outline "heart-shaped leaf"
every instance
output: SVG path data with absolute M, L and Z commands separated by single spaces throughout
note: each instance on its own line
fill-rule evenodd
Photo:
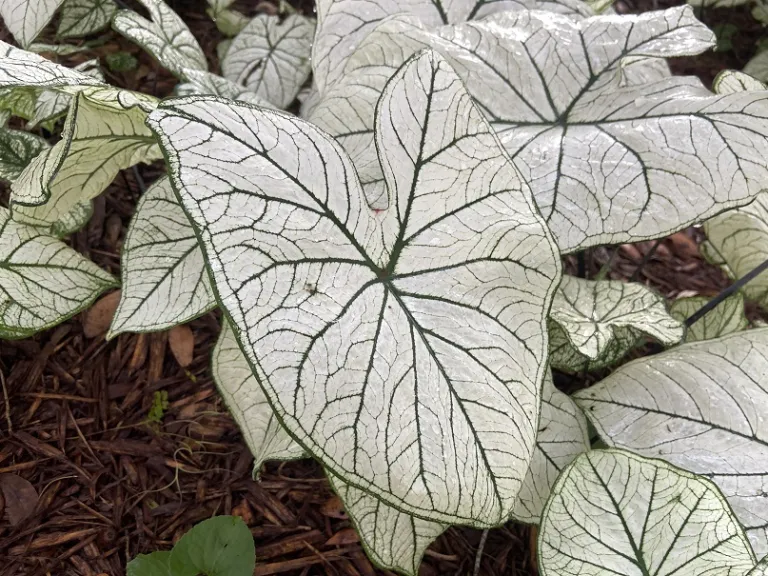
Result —
M 0 15 L 6 27 L 21 46 L 25 47 L 29 46 L 50 21 L 61 4 L 63 0 L 0 0 Z
M 117 11 L 117 6 L 113 0 L 64 0 L 61 9 L 61 16 L 57 30 L 57 37 L 64 38 L 83 37 L 98 32 L 107 27 Z
M 312 125 L 286 115 L 206 96 L 164 102 L 149 119 L 170 161 L 172 181 L 201 241 L 220 304 L 226 310 L 256 376 L 287 429 L 334 474 L 399 509 L 438 522 L 494 526 L 508 518 L 534 449 L 542 380 L 547 367 L 546 313 L 560 275 L 557 250 L 525 186 L 456 74 L 433 52 L 411 59 L 389 83 L 378 106 L 377 139 L 393 208 L 377 215 L 365 205 L 353 165 L 340 146 Z

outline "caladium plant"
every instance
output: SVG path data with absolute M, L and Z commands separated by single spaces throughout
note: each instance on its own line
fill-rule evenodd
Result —
M 58 240 L 88 220 L 92 201 L 121 169 L 164 158 L 169 171 L 143 193 L 122 248 L 122 295 L 109 335 L 168 329 L 220 306 L 225 319 L 212 359 L 211 373 L 257 462 L 313 456 L 323 465 L 370 557 L 379 567 L 415 575 L 425 549 L 453 523 L 489 528 L 510 520 L 540 524 L 539 567 L 543 574 L 760 574 L 753 551 L 768 553 L 761 487 L 766 470 L 760 421 L 765 330 L 746 330 L 741 295 L 729 299 L 700 323 L 683 330 L 701 300 L 679 300 L 670 311 L 662 298 L 640 284 L 561 276 L 560 255 L 598 244 L 657 238 L 759 197 L 768 173 L 768 91 L 748 77 L 730 73 L 719 78 L 713 95 L 696 80 L 670 76 L 663 57 L 698 53 L 713 46 L 713 36 L 686 7 L 634 16 L 601 15 L 580 1 L 411 2 L 320 0 L 317 18 L 264 16 L 242 23 L 227 0 L 210 1 L 210 15 L 241 22 L 222 58 L 222 77 L 208 71 L 207 58 L 182 19 L 160 0 L 142 0 L 150 20 L 103 0 L 66 0 L 61 22 L 94 29 L 106 18 L 181 80 L 174 99 L 163 100 L 108 86 L 102 79 L 9 46 L 0 45 L 0 107 L 30 120 L 45 105 L 66 116 L 60 140 L 52 146 L 25 131 L 0 130 L 0 176 L 12 181 L 11 209 L 1 213 L 6 247 L 0 267 L 0 336 L 21 337 L 59 322 L 84 308 L 115 281 Z M 612 366 L 646 337 L 671 347 L 685 338 L 690 343 L 626 365 L 572 398 L 555 387 L 552 368 L 573 373 Z M 311 70 L 315 78 L 301 118 L 274 109 L 293 105 Z M 584 409 L 602 442 L 615 448 L 593 451 Z M 33 20 L 19 24 L 28 45 L 37 34 Z

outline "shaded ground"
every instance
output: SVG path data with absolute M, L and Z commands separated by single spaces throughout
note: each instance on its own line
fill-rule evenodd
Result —
M 369 576 L 386 572 L 373 570 L 318 465 L 310 460 L 265 466 L 260 484 L 250 480 L 252 460 L 211 381 L 208 358 L 220 326 L 216 313 L 190 323 L 194 340 L 192 361 L 183 369 L 169 347 L 168 334 L 122 335 L 107 343 L 103 335 L 85 336 L 84 323 L 91 331 L 98 322 L 81 316 L 30 340 L 0 343 L 0 481 L 15 488 L 16 499 L 0 502 L 0 576 L 121 576 L 127 560 L 139 553 L 165 549 L 196 522 L 214 514 L 238 514 L 246 520 L 254 535 L 260 560 L 256 574 Z M 698 232 L 691 230 L 666 239 L 643 264 L 653 242 L 590 250 L 585 257 L 587 275 L 594 276 L 603 265 L 609 265 L 609 277 L 640 280 L 672 298 L 684 294 L 713 295 L 729 283 L 721 272 L 705 263 L 697 251 Z M 97 200 L 94 219 L 72 238 L 72 245 L 110 272 L 119 274 L 119 251 L 141 187 L 133 171 L 127 171 Z M 530 528 L 512 524 L 489 532 L 477 573 L 486 576 L 535 575 L 535 535 Z M 481 532 L 453 527 L 429 549 L 421 572 L 425 576 L 473 574 Z M 678 60 L 674 65 L 676 72 L 697 73 L 707 82 L 722 68 L 743 66 L 761 32 L 739 11 L 711 11 L 705 15 L 710 26 L 732 17 L 744 28 L 734 51 Z M 138 70 L 109 78 L 113 83 L 162 95 L 170 93 L 174 82 L 131 44 L 111 38 L 96 54 L 127 49 L 141 61 Z M 203 13 L 204 0 L 175 3 L 209 54 L 215 53 L 217 31 Z M 155 392 L 167 391 L 169 405 L 159 422 L 148 422 Z M 585 385 L 583 381 L 561 377 L 556 380 L 565 390 Z M 158 169 L 143 167 L 140 174 L 148 183 L 158 176 Z M 626 11 L 652 8 L 626 2 Z M 566 264 L 574 274 L 579 264 L 570 256 Z

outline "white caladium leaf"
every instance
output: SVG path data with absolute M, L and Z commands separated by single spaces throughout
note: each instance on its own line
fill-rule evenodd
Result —
M 221 333 L 212 354 L 212 374 L 217 387 L 231 414 L 243 433 L 243 437 L 254 457 L 254 473 L 258 473 L 265 461 L 298 459 L 306 456 L 304 449 L 289 436 L 276 417 L 267 399 L 237 341 L 229 323 L 225 320 L 222 324 Z
M 20 49 L 0 41 L 0 88 L 12 88 L 17 87 L 29 89 L 36 88 L 64 88 L 76 91 L 76 87 L 100 85 L 104 83 L 84 72 L 62 66 L 44 58 L 36 53 Z
M 287 430 L 335 475 L 402 511 L 438 522 L 493 526 L 508 518 L 532 455 L 547 354 L 546 313 L 561 272 L 556 247 L 519 176 L 455 73 L 435 53 L 425 53 L 404 66 L 382 93 L 377 122 L 378 147 L 393 200 L 393 209 L 378 215 L 365 206 L 353 166 L 341 147 L 312 125 L 294 117 L 206 96 L 166 101 L 149 117 L 170 162 L 173 184 L 199 236 L 221 305 L 227 310 L 257 377 Z
M 768 369 L 768 328 L 733 334 L 719 339 L 686 344 L 657 355 L 637 360 L 623 366 L 596 385 L 577 393 L 574 397 L 594 425 L 603 441 L 612 446 L 625 448 L 644 455 L 662 458 L 693 472 L 707 475 L 718 484 L 747 531 L 757 553 L 763 556 L 768 550 L 768 500 L 765 487 L 768 482 L 768 437 L 764 424 L 764 416 L 768 411 L 768 391 L 765 380 Z
M 217 14 L 213 15 L 218 30 L 226 36 L 232 37 L 238 34 L 247 26 L 251 19 L 243 14 L 234 10 L 223 10 Z
M 534 454 L 511 518 L 520 522 L 538 524 L 552 487 L 561 471 L 577 457 L 584 452 L 591 449 L 586 418 L 570 397 L 555 388 L 550 371 L 545 377 L 542 394 L 542 407 Z
M 403 53 L 402 43 L 422 43 L 434 47 L 452 64 L 490 119 L 526 180 L 531 183 L 534 195 L 562 250 L 569 252 L 594 244 L 633 241 L 661 236 L 740 204 L 748 203 L 768 178 L 768 171 L 759 152 L 768 142 L 768 93 L 714 96 L 695 79 L 671 77 L 637 87 L 623 73 L 627 58 L 672 56 L 700 52 L 711 46 L 715 36 L 694 18 L 689 6 L 635 16 L 602 16 L 579 20 L 541 11 L 514 11 L 495 15 L 485 21 L 442 27 L 430 33 L 414 24 L 380 38 L 377 46 L 370 43 L 368 52 L 379 50 L 378 61 L 395 59 Z M 363 112 L 362 96 L 343 81 L 357 113 Z M 685 126 L 676 147 L 657 145 Z M 344 74 L 361 65 L 376 70 L 360 57 L 361 64 L 349 59 Z M 531 54 L 531 58 L 519 59 L 518 54 Z M 362 121 L 371 122 L 369 112 Z
M 768 576 L 768 558 L 764 558 L 745 576 Z
M 15 180 L 32 160 L 39 154 L 48 148 L 47 141 L 29 132 L 0 128 L 0 178 L 9 181 Z
M 708 258 L 722 265 L 733 278 L 741 278 L 768 259 L 768 194 L 763 193 L 758 195 L 756 200 L 747 206 L 726 212 L 704 223 L 704 230 L 707 236 L 707 241 L 704 251 Z M 760 274 L 740 289 L 747 298 L 763 304 L 768 303 L 768 275 Z
M 86 51 L 91 49 L 89 45 L 78 46 L 67 44 L 51 44 L 35 42 L 27 47 L 27 50 L 37 53 L 50 53 L 62 56 L 66 56 Z
M 26 47 L 31 43 L 48 24 L 59 7 L 63 0 L 0 0 L 0 14 L 6 27 L 21 46 Z
M 61 238 L 69 235 L 79 230 L 87 224 L 93 214 L 93 203 L 90 199 L 76 204 L 69 212 L 64 215 L 51 226 L 51 230 L 54 236 Z
M 744 299 L 741 294 L 737 293 L 724 300 L 686 330 L 685 342 L 690 342 L 713 339 L 744 330 L 749 326 L 744 307 Z M 670 315 L 678 320 L 683 321 L 690 317 L 710 301 L 704 297 L 689 297 L 679 299 L 673 302 L 670 308 Z
M 364 491 L 349 485 L 331 474 L 328 478 L 333 489 L 339 496 L 344 506 L 345 511 L 354 525 L 369 559 L 380 568 L 409 576 L 416 576 L 425 551 L 449 526 L 421 519 L 402 512 L 369 495 Z
M 35 158 L 12 185 L 11 206 L 15 219 L 35 226 L 50 226 L 62 218 L 79 203 L 92 199 L 105 189 L 120 170 L 141 162 L 148 162 L 162 157 L 151 131 L 145 125 L 146 113 L 157 103 L 153 97 L 106 87 L 89 89 L 78 93 L 72 104 L 59 142 L 48 151 Z
M 221 63 L 223 75 L 229 80 L 245 86 L 249 90 L 279 108 L 286 108 L 292 103 L 311 72 L 310 53 L 315 26 L 314 20 L 300 15 L 292 15 L 282 20 L 278 16 L 260 15 L 251 20 L 245 28 L 234 38 Z
M 717 487 L 707 479 L 687 472 L 660 460 L 645 458 L 619 450 L 596 450 L 581 455 L 559 477 L 544 513 L 539 535 L 539 570 L 543 576 L 646 576 L 652 574 L 658 576 L 742 576 L 754 566 L 754 556 L 744 532 Z
M 215 301 L 206 271 L 202 253 L 192 227 L 177 200 L 168 178 L 164 177 L 151 186 L 142 196 L 128 230 L 121 256 L 122 289 L 120 302 L 114 316 L 108 339 L 122 332 L 139 332 L 163 330 L 189 321 L 214 308 Z
M 496 12 L 531 8 L 534 2 L 525 0 L 498 0 L 490 2 L 486 0 L 376 0 L 366 3 L 364 11 L 355 0 L 317 0 L 316 7 L 318 18 L 317 31 L 312 48 L 312 60 L 313 76 L 319 91 L 323 94 L 329 86 L 342 78 L 345 64 L 360 42 L 385 18 L 398 14 L 407 14 L 413 16 L 429 27 L 437 27 L 445 24 L 458 23 L 481 18 Z
M 249 91 L 245 86 L 238 84 L 220 76 L 207 72 L 189 69 L 184 69 L 183 73 L 187 82 L 178 86 L 177 91 L 179 95 L 204 94 L 218 95 L 226 98 L 248 102 L 255 105 L 263 107 L 273 108 L 273 106 L 253 92 Z
M 641 284 L 607 280 L 593 281 L 565 275 L 555 297 L 550 314 L 550 336 L 551 362 L 554 367 L 570 371 L 578 371 L 585 368 L 593 369 L 613 363 L 620 358 L 643 337 L 650 337 L 667 346 L 678 343 L 683 338 L 684 328 L 680 322 L 669 315 L 663 298 Z
M 749 75 L 742 72 L 731 70 L 725 70 L 716 77 L 713 83 L 713 90 L 719 94 L 731 94 L 746 91 L 760 91 L 768 89 L 764 83 Z
M 753 77 L 762 82 L 768 82 L 768 51 L 762 50 L 750 59 L 744 67 L 743 72 Z
M 65 0 L 61 8 L 61 16 L 57 30 L 57 36 L 63 38 L 82 37 L 98 32 L 107 27 L 117 11 L 117 6 L 113 0 Z
M 151 21 L 130 10 L 119 10 L 112 20 L 112 25 L 115 30 L 144 49 L 163 66 L 176 76 L 183 78 L 183 68 L 191 68 L 205 71 L 209 68 L 204 54 L 197 41 L 181 18 L 161 0 L 139 0 L 149 13 Z
M 60 323 L 87 307 L 104 291 L 117 285 L 113 277 L 58 240 L 35 229 L 12 220 L 7 209 L 0 207 L 0 338 L 22 338 Z
M 30 120 L 29 127 L 52 122 L 64 115 L 67 111 L 72 100 L 72 95 L 66 91 L 38 89 L 39 94 L 35 103 L 35 111 L 34 115 Z M 99 82 L 104 83 L 104 77 L 100 67 L 98 58 L 84 62 L 73 69 L 91 76 Z

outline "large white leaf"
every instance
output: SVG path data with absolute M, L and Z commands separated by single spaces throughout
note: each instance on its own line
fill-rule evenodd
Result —
M 0 128 L 0 178 L 11 181 L 17 178 L 30 162 L 39 154 L 48 148 L 47 142 L 36 135 L 23 131 Z
M 637 360 L 620 368 L 598 384 L 576 394 L 576 400 L 588 416 L 604 441 L 611 446 L 622 447 L 644 455 L 663 458 L 690 471 L 709 476 L 718 484 L 746 528 L 757 553 L 762 555 L 768 552 L 768 499 L 765 488 L 768 481 L 768 433 L 764 416 L 768 411 L 768 328 L 733 334 L 720 339 L 686 344 L 657 355 Z
M 513 511 L 512 519 L 521 522 L 538 524 L 552 487 L 561 471 L 577 457 L 584 452 L 590 449 L 590 443 L 586 418 L 570 397 L 555 388 L 550 371 L 548 372 L 543 383 L 541 414 L 533 458 Z
M 746 91 L 759 91 L 766 90 L 766 85 L 748 74 L 741 72 L 730 70 L 725 70 L 716 77 L 713 83 L 713 90 L 719 94 L 731 94 Z
M 179 95 L 202 94 L 207 94 L 218 95 L 226 98 L 244 101 L 256 105 L 264 107 L 272 108 L 273 106 L 253 92 L 249 91 L 245 86 L 238 84 L 220 76 L 208 72 L 190 69 L 184 69 L 183 74 L 187 81 L 176 88 Z
M 240 348 L 229 323 L 225 320 L 222 324 L 221 333 L 212 354 L 212 374 L 217 387 L 234 419 L 242 431 L 244 439 L 254 457 L 254 471 L 257 475 L 264 462 L 270 460 L 290 460 L 305 457 L 304 449 L 289 436 L 276 417 L 257 379 L 252 372 L 247 359 Z
M 148 120 L 161 139 L 183 207 L 198 231 L 220 302 L 231 317 L 254 370 L 286 428 L 333 473 L 395 507 L 435 521 L 492 526 L 507 519 L 531 458 L 547 354 L 545 314 L 560 273 L 556 249 L 524 185 L 456 75 L 436 55 L 427 53 L 409 63 L 392 80 L 382 96 L 376 132 L 394 207 L 377 216 L 365 206 L 352 164 L 340 146 L 310 124 L 290 116 L 209 97 L 194 97 L 164 102 Z
M 531 0 L 375 0 L 365 3 L 365 10 L 357 0 L 317 0 L 316 5 L 318 19 L 317 30 L 312 48 L 312 67 L 315 81 L 320 92 L 324 93 L 328 87 L 343 77 L 344 65 L 361 41 L 385 18 L 397 14 L 408 14 L 423 22 L 425 26 L 433 27 L 480 18 L 492 13 L 510 10 L 531 8 L 533 4 Z
M 619 450 L 597 450 L 581 455 L 560 476 L 545 510 L 539 536 L 539 570 L 543 576 L 741 576 L 754 566 L 754 556 L 744 532 L 717 487 L 705 478 L 694 475 L 659 460 L 645 458 Z
M 744 308 L 744 299 L 741 294 L 737 293 L 724 300 L 686 330 L 685 342 L 689 342 L 714 339 L 746 329 L 749 324 Z M 673 302 L 670 308 L 670 315 L 679 320 L 683 321 L 690 317 L 710 301 L 704 297 L 689 297 L 679 299 Z
M 162 157 L 153 135 L 145 124 L 148 110 L 157 102 L 151 97 L 110 88 L 90 88 L 77 94 L 72 104 L 59 142 L 48 151 L 35 158 L 12 185 L 11 206 L 15 219 L 37 226 L 51 226 L 79 203 L 92 199 L 99 194 L 112 182 L 118 171 L 141 162 L 148 162 Z
M 66 113 L 72 100 L 72 94 L 67 91 L 57 90 L 37 89 L 38 95 L 35 104 L 35 112 L 27 127 L 29 128 L 39 124 L 45 125 L 55 121 Z M 99 59 L 95 59 L 84 62 L 73 69 L 93 77 L 99 82 L 104 83 L 104 78 L 99 63 Z
M 695 79 L 674 77 L 636 86 L 622 73 L 628 59 L 692 54 L 709 48 L 715 36 L 693 17 L 689 6 L 635 16 L 601 16 L 579 20 L 541 11 L 515 11 L 494 15 L 485 21 L 442 27 L 430 33 L 413 24 L 379 36 L 377 44 L 366 41 L 368 54 L 378 50 L 377 60 L 395 66 L 405 43 L 429 44 L 449 60 L 493 123 L 523 176 L 531 185 L 537 202 L 564 252 L 595 244 L 633 241 L 662 236 L 734 206 L 749 202 L 768 179 L 768 171 L 760 151 L 768 144 L 768 92 L 714 96 Z M 360 115 L 364 93 L 355 90 L 351 79 L 338 81 Z M 344 75 L 358 67 L 376 69 L 356 53 L 347 63 Z M 342 108 L 336 115 L 349 117 Z M 362 120 L 370 123 L 370 111 Z
M 139 332 L 163 330 L 192 320 L 215 307 L 215 301 L 205 268 L 204 260 L 192 227 L 177 200 L 168 178 L 164 177 L 151 186 L 142 196 L 128 230 L 121 256 L 122 289 L 120 302 L 112 322 L 109 337 L 125 332 Z
M 332 487 L 338 494 L 358 534 L 369 559 L 381 568 L 409 576 L 416 576 L 425 550 L 446 530 L 448 526 L 415 517 L 397 510 L 361 490 L 347 484 L 331 474 L 328 477 Z
M 764 262 L 768 257 L 768 193 L 760 193 L 754 202 L 744 207 L 729 211 L 705 222 L 704 229 L 707 236 L 707 242 L 703 252 L 712 260 L 724 266 L 728 273 L 735 278 L 740 278 Z M 748 282 L 741 290 L 748 299 L 764 304 L 768 303 L 768 274 L 763 273 Z
M 50 21 L 63 0 L 0 0 L 0 14 L 6 27 L 21 46 L 28 47 Z
M 44 58 L 38 54 L 17 48 L 0 41 L 0 88 L 63 88 L 75 92 L 79 87 L 100 85 L 104 83 L 84 72 L 62 66 Z
M 189 29 L 180 17 L 161 0 L 139 0 L 149 13 L 151 21 L 130 10 L 119 10 L 112 20 L 113 29 L 139 45 L 163 66 L 175 75 L 183 78 L 183 68 L 190 68 L 206 71 L 208 67 L 205 55 Z
M 755 568 L 751 571 L 745 576 L 768 576 L 768 558 L 763 558 L 755 567 Z
M 593 281 L 565 275 L 555 297 L 550 315 L 550 338 L 551 362 L 554 367 L 570 371 L 578 371 L 586 368 L 592 369 L 611 364 L 620 358 L 644 336 L 650 337 L 667 346 L 678 343 L 683 337 L 684 329 L 682 324 L 668 313 L 664 299 L 641 284 L 607 280 Z
M 114 0 L 65 0 L 61 9 L 61 17 L 56 34 L 61 38 L 82 37 L 98 32 L 109 25 L 112 18 L 118 10 Z
M 245 28 L 234 38 L 221 63 L 224 77 L 239 84 L 245 85 L 247 89 L 279 108 L 286 108 L 292 103 L 311 72 L 310 51 L 315 25 L 314 20 L 300 15 L 292 15 L 282 20 L 278 16 L 260 15 L 251 20 Z
M 33 228 L 13 221 L 8 210 L 0 206 L 0 338 L 22 338 L 60 323 L 88 306 L 102 292 L 116 285 L 115 279 L 60 241 Z

